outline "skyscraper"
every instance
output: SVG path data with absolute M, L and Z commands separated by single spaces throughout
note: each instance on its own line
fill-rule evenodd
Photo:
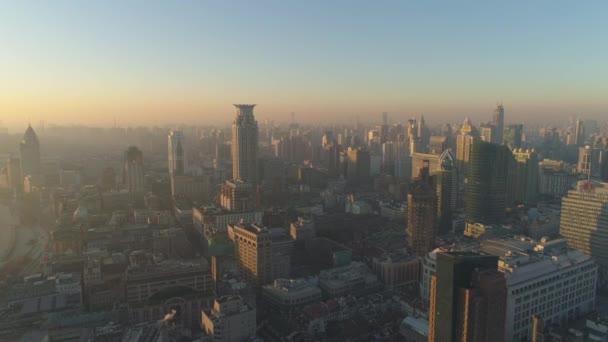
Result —
M 471 156 L 471 148 L 474 141 L 479 140 L 479 134 L 477 130 L 471 123 L 470 119 L 466 117 L 461 128 L 458 136 L 457 137 L 457 142 L 456 157 L 458 169 L 460 173 L 461 183 L 468 175 L 468 169 Z
M 365 179 L 370 177 L 370 169 L 371 163 L 370 156 L 370 152 L 361 148 L 349 148 L 347 152 L 347 179 L 350 180 Z
M 186 165 L 185 141 L 184 137 L 181 131 L 175 130 L 171 130 L 168 136 L 168 167 L 170 175 L 183 175 L 186 171 L 187 163 Z
M 143 159 L 143 155 L 142 151 L 135 146 L 130 146 L 125 153 L 123 173 L 123 182 L 130 193 L 141 192 L 144 190 L 144 182 Z
M 471 252 L 444 252 L 437 253 L 436 272 L 431 281 L 431 299 L 429 321 L 429 342 L 450 342 L 461 341 L 465 342 L 504 341 L 505 332 L 506 292 L 506 281 L 504 275 L 497 270 L 498 257 L 478 254 Z
M 509 180 L 507 205 L 511 205 L 516 202 L 531 203 L 535 203 L 539 188 L 539 161 L 538 155 L 534 149 L 525 150 L 520 148 L 518 149 L 514 149 L 512 152 L 514 158 L 510 159 L 513 176 Z
M 481 141 L 475 141 L 471 148 L 470 163 L 468 172 L 465 211 L 467 222 L 471 222 L 485 224 L 495 224 L 500 222 L 504 218 L 505 214 L 508 164 L 511 153 L 509 149 L 505 146 Z
M 523 131 L 523 124 L 512 124 L 505 127 L 503 137 L 503 143 L 513 149 L 517 148 L 521 148 L 522 143 Z
M 232 127 L 232 149 L 233 171 L 233 178 L 243 180 L 255 184 L 257 181 L 257 162 L 258 140 L 258 124 L 254 117 L 253 112 L 255 104 L 234 104 L 237 109 L 237 116 L 234 121 Z
M 494 112 L 493 120 L 493 124 L 496 128 L 495 133 L 495 139 L 492 141 L 498 144 L 503 144 L 504 124 L 504 108 L 502 104 L 499 105 L 497 105 L 497 107 Z
M 431 184 L 428 162 L 425 163 L 427 164 L 420 168 L 418 177 L 412 189 L 408 194 L 407 199 L 407 239 L 409 252 L 414 255 L 420 256 L 424 256 L 434 248 L 436 235 L 437 199 L 436 193 Z
M 231 226 L 234 233 L 234 251 L 237 269 L 242 278 L 253 283 L 258 286 L 262 286 L 273 281 L 272 246 L 272 237 L 270 231 L 262 225 L 256 224 L 239 223 Z
M 31 176 L 32 181 L 38 183 L 42 181 L 42 167 L 40 149 L 40 144 L 37 136 L 31 125 L 29 125 L 20 144 L 20 163 L 21 175 L 20 182 L 23 187 L 23 181 L 26 176 Z
M 580 118 L 576 120 L 575 135 L 574 140 L 577 146 L 582 146 L 584 145 L 585 137 L 585 131 L 583 122 Z
M 608 277 L 608 227 L 608 183 L 584 180 L 578 182 L 576 189 L 569 190 L 566 196 L 562 198 L 562 203 L 560 223 L 560 234 L 567 239 L 569 248 L 578 249 L 591 256 L 595 259 L 600 267 L 600 273 L 605 282 Z

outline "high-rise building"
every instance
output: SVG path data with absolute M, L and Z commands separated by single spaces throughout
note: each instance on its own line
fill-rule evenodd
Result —
M 497 129 L 494 125 L 490 124 L 481 124 L 479 128 L 480 136 L 481 140 L 487 142 L 495 142 Z
M 426 165 L 419 169 L 418 178 L 407 196 L 407 240 L 409 252 L 414 255 L 419 256 L 424 256 L 434 248 L 436 235 L 437 199 L 436 192 L 432 186 L 429 171 L 428 161 Z
M 604 181 L 608 181 L 608 148 L 602 145 L 594 146 L 588 145 L 584 147 L 579 147 L 579 157 L 577 167 L 578 171 L 589 178 L 600 179 Z
M 184 136 L 182 132 L 177 130 L 171 130 L 168 136 L 168 165 L 169 173 L 173 175 L 182 175 L 186 172 L 187 166 L 186 162 L 185 141 Z
M 505 332 L 506 292 L 506 281 L 504 275 L 497 270 L 498 257 L 469 252 L 445 252 L 436 254 L 436 272 L 431 281 L 431 294 L 429 322 L 429 342 L 450 342 L 461 341 L 465 342 L 504 341 Z
M 534 149 L 523 150 L 522 148 L 512 150 L 513 158 L 511 161 L 511 170 L 513 177 L 510 177 L 508 184 L 507 199 L 507 205 L 511 205 L 517 202 L 530 203 L 535 203 L 539 189 L 539 161 L 538 155 Z
M 506 296 L 506 311 L 501 319 L 503 323 L 505 340 L 510 342 L 529 341 L 533 336 L 534 321 L 533 314 L 541 315 L 547 324 L 562 324 L 588 313 L 594 308 L 597 282 L 597 267 L 591 257 L 584 255 L 582 251 L 567 248 L 567 242 L 563 239 L 550 240 L 544 239 L 538 242 L 520 237 L 504 237 L 482 241 L 480 252 L 499 257 L 498 270 L 505 274 L 507 291 Z
M 9 157 L 7 161 L 7 180 L 10 190 L 21 192 L 23 189 L 23 181 L 21 171 L 20 159 L 13 157 Z
M 502 104 L 498 105 L 494 112 L 493 120 L 493 124 L 496 129 L 495 133 L 496 133 L 494 138 L 492 142 L 494 142 L 498 144 L 503 144 L 504 124 L 504 108 Z
M 23 186 L 23 181 L 26 176 L 31 176 L 31 179 L 37 184 L 42 181 L 42 166 L 40 148 L 40 144 L 37 136 L 31 125 L 29 125 L 20 143 L 20 167 L 21 171 L 20 182 Z
M 135 146 L 130 146 L 125 153 L 123 172 L 123 182 L 129 192 L 133 193 L 138 192 L 142 192 L 144 189 L 143 152 Z
M 576 120 L 576 125 L 574 135 L 574 140 L 577 146 L 583 146 L 585 141 L 585 131 L 583 122 L 580 118 Z
M 237 109 L 237 116 L 234 121 L 232 127 L 232 149 L 233 171 L 233 178 L 243 180 L 255 184 L 257 181 L 257 163 L 258 141 L 258 125 L 253 114 L 254 104 L 234 104 Z
M 562 198 L 562 203 L 560 225 L 560 234 L 567 239 L 569 247 L 581 250 L 586 254 L 594 257 L 600 267 L 600 271 L 603 277 L 603 280 L 608 279 L 608 240 L 608 212 L 606 209 L 608 206 L 608 183 L 592 181 L 579 181 L 575 189 L 569 190 L 566 196 Z
M 505 126 L 503 138 L 503 143 L 513 149 L 517 148 L 521 148 L 522 143 L 523 129 L 523 124 L 513 124 L 506 127 Z
M 466 218 L 467 222 L 471 222 L 485 224 L 493 224 L 500 223 L 505 214 L 507 183 L 508 163 L 511 156 L 511 152 L 506 146 L 480 141 L 475 141 L 471 148 L 470 161 L 467 180 L 467 188 L 465 210 Z
M 361 148 L 349 148 L 347 152 L 347 179 L 351 180 L 364 179 L 370 177 L 371 169 L 371 161 L 370 152 Z
M 254 190 L 252 184 L 239 179 L 227 180 L 220 186 L 219 193 L 219 203 L 222 208 L 232 212 L 246 212 L 253 211 L 254 207 Z
M 238 296 L 224 296 L 216 299 L 211 310 L 202 312 L 202 325 L 205 332 L 214 342 L 220 342 L 245 341 L 255 337 L 256 333 L 256 309 L 252 308 L 246 304 L 242 297 Z
M 274 280 L 273 275 L 272 250 L 272 236 L 269 230 L 265 227 L 258 224 L 240 223 L 229 226 L 234 235 L 234 251 L 238 271 L 242 279 L 246 280 L 258 286 L 269 284 Z
M 456 151 L 457 169 L 459 170 L 459 174 L 461 178 L 461 184 L 468 175 L 469 164 L 471 157 L 471 147 L 475 141 L 479 140 L 479 134 L 477 130 L 471 123 L 470 119 L 467 117 L 464 122 L 457 137 L 457 147 Z

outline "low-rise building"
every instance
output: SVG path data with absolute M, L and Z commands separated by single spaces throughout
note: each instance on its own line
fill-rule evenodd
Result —
M 318 278 L 312 278 L 308 279 L 302 278 L 297 279 L 276 279 L 273 284 L 265 285 L 262 289 L 262 294 L 269 304 L 278 309 L 285 310 L 290 310 L 309 304 L 320 301 L 322 296 L 322 292 L 318 285 Z
M 372 273 L 370 269 L 363 263 L 359 262 L 351 262 L 349 265 L 321 271 L 319 275 L 319 285 L 325 296 L 331 298 L 336 297 L 340 297 L 348 295 L 362 295 L 376 291 L 381 288 L 381 284 L 376 275 Z
M 202 325 L 206 334 L 215 342 L 226 341 L 226 342 L 239 341 L 244 341 L 255 336 L 256 328 L 256 310 L 247 305 L 240 296 L 224 296 L 216 299 L 211 310 L 202 312 Z

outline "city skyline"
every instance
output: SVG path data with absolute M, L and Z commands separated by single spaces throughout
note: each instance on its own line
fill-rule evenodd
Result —
M 599 1 L 573 5 L 567 2 L 507 3 L 498 6 L 476 2 L 465 4 L 431 4 L 390 2 L 380 5 L 361 2 L 288 4 L 272 2 L 263 7 L 244 2 L 215 3 L 183 2 L 178 5 L 146 2 L 93 2 L 76 4 L 62 1 L 45 4 L 7 3 L 0 6 L 0 37 L 8 54 L 0 64 L 0 70 L 7 81 L 0 89 L 0 110 L 4 124 L 15 128 L 29 121 L 52 120 L 59 123 L 111 126 L 115 119 L 125 125 L 173 123 L 229 122 L 232 115 L 229 103 L 246 102 L 259 103 L 258 120 L 287 118 L 292 111 L 300 121 L 316 121 L 330 116 L 334 120 L 364 119 L 385 111 L 396 119 L 421 114 L 439 121 L 461 121 L 467 114 L 475 122 L 488 119 L 498 101 L 505 104 L 508 122 L 528 122 L 567 117 L 600 118 L 603 113 L 606 69 L 603 63 L 608 50 L 599 44 L 608 27 L 601 16 L 607 5 Z

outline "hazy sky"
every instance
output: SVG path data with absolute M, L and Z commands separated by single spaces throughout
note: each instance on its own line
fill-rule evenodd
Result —
M 39 120 L 110 125 L 115 116 L 119 123 L 229 122 L 234 114 L 231 103 L 257 103 L 256 115 L 260 118 L 286 119 L 293 110 L 300 121 L 380 115 L 385 110 L 396 118 L 423 113 L 430 121 L 448 118 L 459 122 L 465 114 L 478 119 L 487 117 L 498 100 L 504 101 L 508 121 L 574 115 L 600 117 L 608 105 L 608 1 L 357 1 L 317 0 L 185 1 L 31 1 L 0 1 L 0 118 L 5 124 L 18 125 Z

